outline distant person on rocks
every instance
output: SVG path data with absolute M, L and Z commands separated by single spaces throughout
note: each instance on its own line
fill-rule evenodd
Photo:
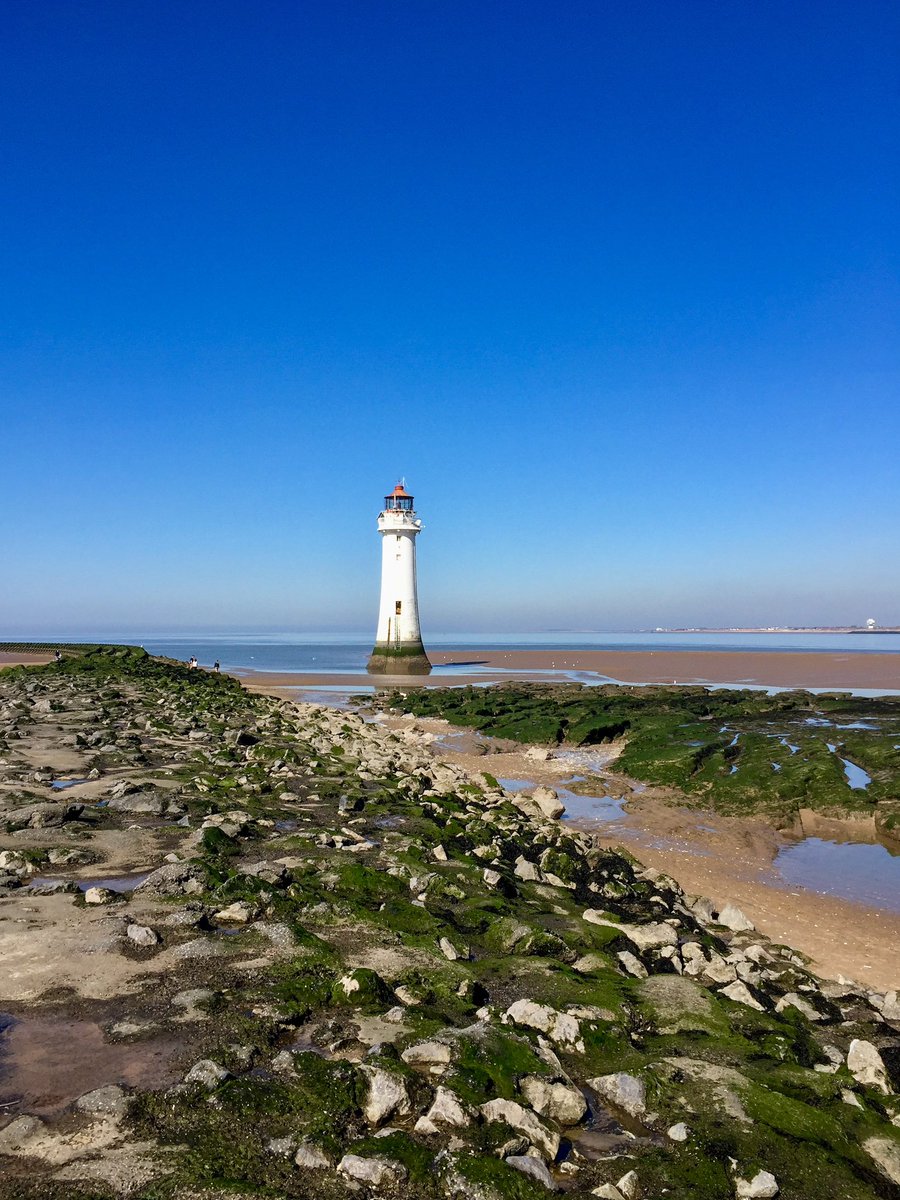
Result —
M 61 651 L 58 647 L 55 652 L 55 659 L 57 663 L 62 662 L 62 655 Z
M 196 669 L 198 666 L 198 661 L 195 655 L 190 658 L 188 665 L 190 669 Z
M 220 662 L 216 659 L 213 666 L 213 672 L 218 673 L 220 672 Z

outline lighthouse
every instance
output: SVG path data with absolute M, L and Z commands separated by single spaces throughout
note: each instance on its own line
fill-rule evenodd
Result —
M 400 482 L 386 498 L 378 520 L 378 528 L 382 541 L 382 567 L 380 604 L 376 640 L 367 670 L 374 674 L 427 674 L 432 670 L 421 639 L 418 610 L 416 568 L 416 538 L 423 526 L 414 509 L 414 498 Z

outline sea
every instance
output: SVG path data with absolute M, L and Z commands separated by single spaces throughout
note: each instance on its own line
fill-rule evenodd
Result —
M 900 653 L 900 635 L 883 633 L 759 633 L 590 632 L 547 631 L 530 633 L 436 633 L 424 635 L 426 647 L 460 654 L 461 663 L 437 668 L 435 674 L 492 674 L 491 670 L 476 660 L 486 649 L 571 651 L 576 650 L 687 651 L 706 650 L 759 652 L 862 653 Z M 186 661 L 195 655 L 201 666 L 210 666 L 217 660 L 225 671 L 253 670 L 332 675 L 364 673 L 373 642 L 373 633 L 220 631 L 122 633 L 111 629 L 99 632 L 55 635 L 54 639 L 42 636 L 41 641 L 106 642 L 140 645 L 151 653 Z

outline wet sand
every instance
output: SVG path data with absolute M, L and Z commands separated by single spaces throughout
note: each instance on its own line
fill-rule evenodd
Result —
M 732 900 L 764 935 L 794 948 L 811 959 L 814 969 L 825 978 L 849 977 L 870 988 L 888 990 L 900 986 L 900 914 L 787 884 L 772 867 L 778 851 L 793 841 L 761 819 L 722 816 L 678 803 L 683 797 L 673 789 L 645 787 L 615 772 L 616 747 L 601 747 L 607 760 L 601 775 L 609 794 L 626 797 L 623 819 L 604 823 L 586 817 L 563 821 L 593 834 L 599 846 L 623 847 L 646 865 L 672 876 L 687 893 L 709 897 L 718 906 Z M 461 766 L 473 774 L 486 771 L 498 778 L 527 780 L 554 786 L 572 778 L 572 764 L 559 761 L 536 762 L 521 748 L 479 736 L 458 738 L 461 728 L 433 718 L 388 718 L 389 724 L 416 728 L 441 739 L 449 733 L 452 740 L 432 746 L 437 757 Z M 476 753 L 478 743 L 501 752 Z
M 478 656 L 492 667 L 515 673 L 528 670 L 586 671 L 624 682 L 645 683 L 716 683 L 749 684 L 786 687 L 900 689 L 900 653 L 803 651 L 613 651 L 601 650 L 553 651 L 536 649 L 525 651 L 494 650 Z M 434 656 L 435 660 L 447 662 L 464 658 L 463 654 Z
M 22 665 L 42 665 L 52 661 L 54 657 L 52 653 L 32 652 L 14 652 L 0 651 L 0 670 L 4 667 Z
M 262 691 L 343 686 L 347 688 L 449 686 L 517 681 L 572 682 L 574 672 L 587 677 L 583 681 L 632 683 L 744 685 L 791 688 L 842 689 L 880 689 L 900 691 L 900 653 L 869 652 L 641 651 L 573 650 L 569 651 L 488 649 L 476 652 L 429 652 L 435 672 L 428 676 L 375 676 L 362 672 L 357 674 L 233 671 L 249 689 Z

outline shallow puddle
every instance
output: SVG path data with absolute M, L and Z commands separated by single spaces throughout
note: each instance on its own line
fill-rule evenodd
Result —
M 113 877 L 66 880 L 60 877 L 49 877 L 37 876 L 30 880 L 29 886 L 36 888 L 41 887 L 50 887 L 68 882 L 74 882 L 80 891 L 84 892 L 93 887 L 101 887 L 117 893 L 126 893 L 132 891 L 149 877 L 150 872 L 142 872 Z
M 854 790 L 866 790 L 871 782 L 871 776 L 864 770 L 856 764 L 849 760 L 842 758 L 841 760 L 844 770 L 846 780 L 850 788 Z
M 809 837 L 781 850 L 775 859 L 774 866 L 785 882 L 827 895 L 843 898 L 900 913 L 900 855 L 893 855 L 883 844 L 841 843 L 813 837 Z
M 624 811 L 625 799 L 608 796 L 595 796 L 576 793 L 557 783 L 553 786 L 566 810 L 563 819 L 588 819 L 600 822 L 610 822 L 622 820 L 626 815 Z M 537 787 L 534 781 L 506 778 L 502 778 L 497 780 L 507 791 L 516 792 Z
M 171 1038 L 133 1043 L 106 1043 L 100 1026 L 91 1021 L 39 1016 L 14 1017 L 0 1013 L 0 1126 L 22 1112 L 46 1116 L 58 1115 L 83 1093 L 108 1084 L 158 1090 L 175 1082 L 180 1075 L 172 1066 L 181 1044 Z

